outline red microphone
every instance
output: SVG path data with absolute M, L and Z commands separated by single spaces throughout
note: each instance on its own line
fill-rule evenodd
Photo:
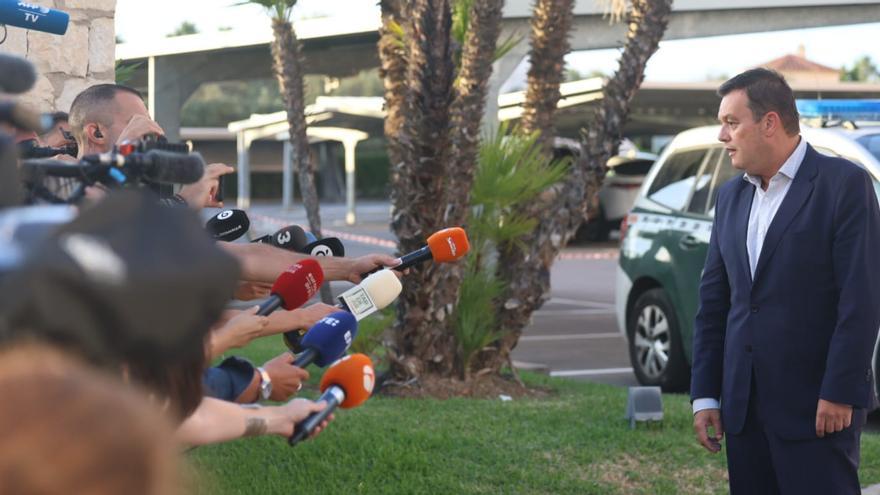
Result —
M 465 256 L 469 250 L 469 242 L 466 232 L 461 227 L 452 227 L 435 232 L 427 240 L 427 245 L 417 250 L 400 257 L 400 264 L 391 268 L 398 271 L 402 271 L 414 265 L 428 260 L 443 263 L 455 261 Z M 378 267 L 362 275 L 363 278 L 383 268 Z
M 321 411 L 310 415 L 304 420 L 295 426 L 294 433 L 289 440 L 289 445 L 294 445 L 308 437 L 337 407 L 348 408 L 353 408 L 361 405 L 371 396 L 375 381 L 375 374 L 371 359 L 364 354 L 355 354 L 341 358 L 329 367 L 321 379 L 320 386 L 322 393 L 318 401 L 326 401 L 327 407 Z
M 266 316 L 282 306 L 287 310 L 293 310 L 303 305 L 317 293 L 324 279 L 323 271 L 318 262 L 312 259 L 307 259 L 299 262 L 282 272 L 273 284 L 269 298 L 260 305 L 257 314 L 261 316 Z

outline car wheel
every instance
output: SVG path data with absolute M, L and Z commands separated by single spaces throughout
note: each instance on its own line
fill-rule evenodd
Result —
M 641 385 L 660 386 L 666 392 L 681 392 L 687 389 L 690 377 L 690 370 L 684 355 L 680 327 L 672 305 L 663 289 L 654 288 L 647 291 L 639 296 L 627 317 L 627 333 L 630 358 L 635 374 Z

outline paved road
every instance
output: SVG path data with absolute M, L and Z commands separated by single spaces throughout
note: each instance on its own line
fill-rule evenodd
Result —
M 616 242 L 606 244 L 566 249 L 562 258 L 555 263 L 551 274 L 552 292 L 550 301 L 534 315 L 532 323 L 526 330 L 514 354 L 514 359 L 519 362 L 536 364 L 546 368 L 554 375 L 621 385 L 637 385 L 631 370 L 624 340 L 618 331 L 614 314 L 614 280 L 616 264 Z M 377 252 L 393 253 L 394 237 L 389 229 L 390 211 L 389 203 L 375 202 L 361 202 L 358 207 L 358 224 L 349 227 L 343 222 L 345 210 L 343 205 L 322 205 L 323 230 L 326 236 L 338 236 L 345 242 L 348 257 Z M 253 205 L 248 211 L 252 224 L 250 233 L 254 238 L 269 233 L 291 223 L 306 225 L 303 211 L 299 208 L 291 212 L 282 211 L 276 204 Z M 334 293 L 344 290 L 350 285 L 343 282 L 333 282 Z

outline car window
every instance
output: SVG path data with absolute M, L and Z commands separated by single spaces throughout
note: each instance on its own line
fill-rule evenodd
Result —
M 653 181 L 647 195 L 649 199 L 668 207 L 677 210 L 683 209 L 687 203 L 692 189 L 696 181 L 696 178 L 708 149 L 697 149 L 671 154 L 663 164 Z
M 880 134 L 871 134 L 860 137 L 856 140 L 869 151 L 873 155 L 880 161 Z
M 714 214 L 714 209 L 720 187 L 733 178 L 742 176 L 742 171 L 739 170 L 733 167 L 729 155 L 721 148 L 721 157 L 714 180 L 708 204 L 708 210 L 710 214 Z
M 713 180 L 716 173 L 716 166 L 721 150 L 720 146 L 711 150 L 703 168 L 699 174 L 687 211 L 699 214 L 705 214 L 707 202 L 709 198 L 713 183 Z
M 653 164 L 653 160 L 635 160 L 619 164 L 613 169 L 617 175 L 633 176 L 646 175 Z

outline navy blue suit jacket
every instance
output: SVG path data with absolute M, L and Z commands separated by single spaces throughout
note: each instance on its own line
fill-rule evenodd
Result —
M 880 210 L 869 174 L 851 162 L 821 155 L 808 145 L 807 153 L 767 232 L 753 280 L 751 275 L 746 244 L 748 221 L 755 187 L 738 176 L 720 188 L 709 248 L 700 286 L 700 306 L 695 323 L 691 398 L 720 398 L 724 428 L 728 433 L 739 434 L 745 421 L 753 374 L 759 414 L 768 430 L 788 439 L 815 438 L 816 409 L 819 398 L 855 406 L 854 423 L 864 422 L 865 411 L 873 402 L 871 360 L 880 320 Z

